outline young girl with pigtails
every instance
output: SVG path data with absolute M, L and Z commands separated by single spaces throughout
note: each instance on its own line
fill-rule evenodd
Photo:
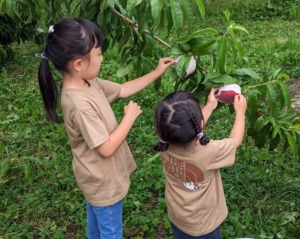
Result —
M 73 155 L 72 167 L 78 185 L 86 199 L 87 217 L 87 226 L 88 238 L 97 239 L 123 239 L 122 215 L 123 201 L 129 190 L 131 173 L 137 169 L 129 148 L 125 140 L 136 119 L 143 112 L 137 103 L 131 101 L 124 108 L 124 115 L 119 125 L 116 119 L 110 104 L 115 98 L 126 98 L 140 91 L 164 74 L 168 67 L 174 63 L 173 58 L 168 57 L 160 59 L 156 69 L 150 73 L 128 82 L 121 84 L 97 78 L 103 59 L 101 48 L 103 41 L 103 37 L 99 28 L 90 21 L 82 19 L 64 18 L 49 28 L 46 47 L 40 65 L 38 74 L 39 84 L 45 108 L 50 120 L 54 122 L 59 121 L 56 112 L 58 99 L 60 98 L 66 132 L 67 132 Z M 51 73 L 50 61 L 61 74 L 62 78 L 61 90 L 58 89 Z
M 235 120 L 229 138 L 218 140 L 210 140 L 204 132 L 204 125 L 218 104 L 218 100 L 215 93 L 219 89 L 212 89 L 207 99 L 206 105 L 201 109 L 196 99 L 192 94 L 185 91 L 180 91 L 169 94 L 156 106 L 155 115 L 156 129 L 160 139 L 159 143 L 153 148 L 160 152 L 166 181 L 165 186 L 165 194 L 167 205 L 168 215 L 170 220 L 173 233 L 175 239 L 187 239 L 191 238 L 202 239 L 221 239 L 220 226 L 228 214 L 223 188 L 220 169 L 234 164 L 236 150 L 242 142 L 245 129 L 245 113 L 247 106 L 246 98 L 242 95 L 237 95 L 234 100 Z

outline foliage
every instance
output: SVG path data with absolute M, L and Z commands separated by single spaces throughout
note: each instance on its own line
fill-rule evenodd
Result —
M 6 239 L 29 238 L 85 238 L 85 201 L 75 182 L 71 167 L 72 156 L 63 124 L 50 124 L 45 117 L 36 77 L 40 59 L 34 55 L 42 50 L 33 43 L 13 45 L 17 60 L 6 66 L 0 77 L 2 81 L 0 88 L 1 101 L 0 110 L 0 189 L 0 238 Z M 250 237 L 257 238 L 282 238 L 297 239 L 299 234 L 299 209 L 300 197 L 298 173 L 300 169 L 299 161 L 288 148 L 285 153 L 269 152 L 266 148 L 258 149 L 252 139 L 247 137 L 243 145 L 238 151 L 237 159 L 235 165 L 222 171 L 223 179 L 229 214 L 222 226 L 223 239 Z M 135 123 L 128 137 L 128 141 L 139 169 L 132 176 L 132 185 L 124 203 L 124 230 L 125 238 L 138 239 L 158 238 L 171 239 L 170 225 L 166 212 L 166 205 L 164 197 L 164 177 L 162 171 L 162 165 L 157 154 L 152 150 L 152 146 L 158 142 L 154 131 L 153 110 L 158 100 L 173 90 L 174 81 L 173 72 L 169 70 L 163 80 L 161 86 L 157 91 L 151 86 L 128 100 L 133 100 L 141 105 L 143 113 Z M 227 137 L 233 122 L 233 117 L 228 107 L 221 107 L 218 111 L 214 112 L 207 125 L 207 134 L 212 140 Z M 124 83 L 124 78 L 115 76 L 121 62 L 116 48 L 105 51 L 100 74 L 102 78 Z M 121 100 L 114 103 L 113 108 L 119 121 L 123 115 L 123 108 L 127 100 Z M 266 34 L 264 38 L 273 37 L 267 35 L 268 31 L 264 31 Z
M 205 17 L 205 8 L 202 0 L 177 1 L 171 0 L 153 0 L 149 1 L 135 0 L 120 1 L 116 0 L 100 0 L 68 1 L 54 0 L 50 2 L 49 19 L 53 20 L 63 13 L 78 14 L 97 23 L 101 28 L 105 37 L 104 49 L 116 46 L 121 55 L 121 66 L 117 72 L 118 77 L 127 77 L 133 72 L 139 76 L 152 70 L 156 60 L 166 54 L 181 57 L 176 66 L 174 76 L 176 83 L 174 89 L 184 88 L 198 95 L 205 95 L 211 87 L 217 86 L 228 83 L 237 83 L 242 86 L 244 93 L 248 94 L 249 108 L 248 113 L 250 121 L 249 135 L 253 136 L 257 145 L 261 147 L 270 142 L 270 149 L 274 150 L 283 143 L 283 149 L 290 147 L 294 153 L 300 155 L 296 145 L 300 143 L 300 130 L 299 123 L 288 99 L 290 98 L 288 89 L 286 85 L 287 76 L 284 81 L 279 77 L 277 71 L 269 73 L 265 76 L 243 67 L 245 50 L 242 45 L 241 33 L 250 35 L 246 28 L 232 21 L 230 13 L 227 9 L 224 13 L 227 27 L 225 31 L 218 31 L 211 27 L 195 30 L 195 21 Z M 18 5 L 12 4 L 8 1 L 1 7 L 13 20 L 20 21 L 21 18 L 19 12 L 14 10 L 17 5 L 19 10 L 26 5 L 30 9 L 27 14 L 27 21 L 32 22 L 33 16 L 37 15 L 37 6 L 44 10 L 49 4 L 42 0 L 35 3 L 28 1 L 22 2 Z M 197 69 L 193 74 L 186 78 L 184 74 L 192 57 L 196 60 Z M 56 6 L 63 6 L 56 12 Z M 275 104 L 278 97 L 281 104 Z M 159 42 L 164 47 L 156 47 Z M 273 6 L 269 0 L 268 7 Z M 255 84 L 263 87 L 252 87 Z M 161 84 L 158 80 L 156 88 Z M 236 68 L 237 64 L 243 68 Z M 266 137 L 259 137 L 260 133 Z
M 286 20 L 299 20 L 300 4 L 298 0 L 251 0 L 222 0 L 224 1 L 216 0 L 207 0 L 207 14 L 216 16 L 221 14 L 224 9 L 229 9 L 235 19 L 243 21 L 248 20 L 254 21 L 261 20 L 261 21 L 265 20 L 278 18 Z

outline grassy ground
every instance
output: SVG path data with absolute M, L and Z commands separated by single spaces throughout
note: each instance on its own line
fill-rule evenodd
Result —
M 31 43 L 15 46 L 16 60 L 3 68 L 0 78 L 0 168 L 0 239 L 31 238 L 85 238 L 85 202 L 76 185 L 71 168 L 71 154 L 63 124 L 52 125 L 45 119 L 36 78 L 38 64 L 40 59 L 34 55 L 43 50 Z M 299 160 L 289 152 L 269 152 L 265 149 L 257 149 L 250 138 L 246 138 L 244 143 L 238 151 L 236 163 L 233 167 L 222 170 L 223 182 L 229 210 L 229 214 L 222 226 L 222 234 L 224 239 L 231 239 L 241 237 L 298 239 L 300 234 L 299 206 L 300 198 Z M 166 206 L 164 198 L 164 181 L 161 164 L 158 156 L 151 148 L 157 141 L 153 127 L 153 108 L 160 99 L 172 90 L 171 80 L 168 74 L 164 77 L 162 87 L 156 92 L 152 86 L 131 98 L 139 103 L 143 109 L 143 114 L 136 122 L 128 138 L 129 143 L 138 166 L 138 170 L 132 177 L 132 185 L 129 193 L 124 202 L 124 230 L 126 238 L 171 238 L 170 227 L 166 213 Z M 237 22 L 247 27 L 251 36 L 244 41 L 248 60 L 247 67 L 255 70 L 267 72 L 278 67 L 283 68 L 294 80 L 300 76 L 299 61 L 299 22 L 281 19 L 246 19 L 243 23 L 237 18 Z M 212 115 L 207 127 L 207 133 L 210 138 L 218 139 L 228 136 L 233 119 L 228 110 L 224 108 Z M 114 74 L 119 66 L 117 61 L 118 57 L 115 51 L 106 52 L 100 76 L 107 79 L 122 83 L 122 79 L 115 78 Z M 202 24 L 222 29 L 221 17 L 213 17 Z M 116 101 L 113 107 L 118 119 L 122 118 L 123 107 L 127 101 Z

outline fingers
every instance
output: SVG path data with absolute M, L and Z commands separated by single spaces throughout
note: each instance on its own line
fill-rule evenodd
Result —
M 246 99 L 244 95 L 235 95 L 234 102 L 244 102 L 245 101 L 246 103 Z
M 177 64 L 174 62 L 174 58 L 172 57 L 165 57 L 167 58 L 162 58 L 160 59 L 160 63 L 161 63 L 165 65 L 165 67 L 169 67 L 169 66 Z
M 124 112 L 130 116 L 134 118 L 137 118 L 142 112 L 141 108 L 140 107 L 138 104 L 132 101 L 130 101 L 124 108 Z
M 219 87 L 215 88 L 212 88 L 210 92 L 210 94 L 214 95 L 218 92 L 219 88 Z
M 236 95 L 234 99 L 234 107 L 236 111 L 241 111 L 245 112 L 247 108 L 247 101 L 245 96 L 241 95 Z
M 163 57 L 165 58 L 161 58 L 160 61 L 164 63 L 173 63 L 174 65 L 175 61 L 174 63 L 174 58 L 172 57 Z

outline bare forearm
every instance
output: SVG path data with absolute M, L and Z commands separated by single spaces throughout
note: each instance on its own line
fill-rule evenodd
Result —
M 204 120 L 204 125 L 206 124 L 209 118 L 212 113 L 216 108 L 218 104 L 218 100 L 215 95 L 215 94 L 218 89 L 219 88 L 212 88 L 207 98 L 207 100 L 206 105 L 202 108 L 202 112 Z
M 108 140 L 99 146 L 98 147 L 97 149 L 100 155 L 102 155 L 104 157 L 109 157 L 115 153 L 115 152 L 120 146 L 124 141 L 129 133 L 130 130 L 134 122 L 125 115 L 118 127 L 111 133 Z
M 207 122 L 214 109 L 213 110 L 210 106 L 206 105 L 202 108 L 202 112 L 204 120 L 204 124 L 205 126 Z
M 237 112 L 236 115 L 233 127 L 230 134 L 230 138 L 234 139 L 236 142 L 238 148 L 241 144 L 243 140 L 245 129 L 245 114 L 241 112 Z
M 153 71 L 149 73 L 136 79 L 126 82 L 121 85 L 121 89 L 120 98 L 126 98 L 137 93 L 148 86 L 150 84 L 161 76 L 160 74 L 155 71 Z

